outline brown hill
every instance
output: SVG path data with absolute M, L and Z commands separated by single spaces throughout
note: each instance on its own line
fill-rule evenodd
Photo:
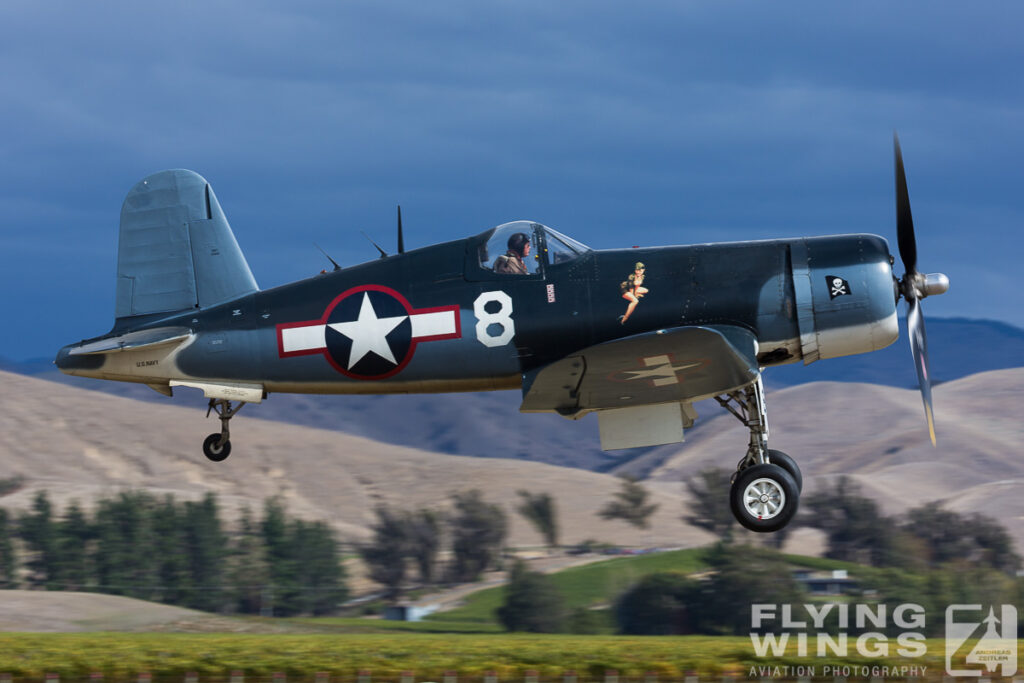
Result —
M 23 631 L 64 632 L 102 630 L 145 631 L 181 620 L 201 618 L 206 615 L 201 612 L 124 597 L 91 593 L 15 590 L 2 590 L 0 594 L 0 602 L 5 607 L 0 614 L 0 631 Z
M 804 493 L 810 493 L 838 474 L 850 474 L 892 514 L 931 500 L 944 500 L 949 508 L 961 512 L 980 512 L 996 518 L 1010 530 L 1020 547 L 1024 548 L 1024 439 L 1024 423 L 1015 405 L 1024 395 L 1024 368 L 979 373 L 933 389 L 939 447 L 932 447 L 927 434 L 920 397 L 916 391 L 852 383 L 817 383 L 789 388 L 769 394 L 769 422 L 772 446 L 797 458 L 805 477 Z M 654 482 L 674 482 L 710 465 L 732 468 L 746 447 L 746 429 L 734 418 L 722 412 L 693 435 L 692 440 L 666 458 L 664 451 L 647 476 Z
M 224 463 L 210 463 L 200 454 L 199 443 L 218 426 L 198 410 L 116 397 L 0 371 L 0 477 L 22 474 L 28 487 L 0 499 L 0 506 L 27 507 L 35 490 L 48 489 L 59 504 L 75 497 L 86 504 L 99 495 L 137 487 L 190 499 L 215 491 L 229 513 L 246 504 L 257 509 L 266 496 L 281 495 L 295 515 L 330 521 L 346 539 L 364 538 L 378 502 L 406 507 L 443 506 L 450 492 L 477 487 L 509 512 L 512 545 L 540 544 L 540 538 L 513 510 L 517 490 L 550 491 L 558 496 L 564 543 L 591 538 L 626 544 L 691 545 L 712 539 L 678 520 L 686 499 L 680 480 L 711 464 L 732 468 L 746 447 L 747 435 L 738 421 L 711 404 L 704 405 L 703 424 L 684 445 L 660 449 L 630 465 L 643 467 L 660 506 L 649 532 L 637 532 L 623 523 L 602 521 L 594 514 L 619 486 L 612 475 L 517 460 L 445 455 L 390 445 L 337 432 L 255 419 L 244 410 L 233 423 L 234 454 Z M 805 492 L 812 492 L 833 476 L 850 474 L 891 513 L 937 498 L 956 511 L 979 511 L 1002 520 L 1024 549 L 1024 425 L 1015 409 L 1015 400 L 1024 395 L 1024 368 L 977 374 L 935 388 L 939 448 L 932 448 L 926 434 L 919 396 L 915 391 L 853 383 L 814 383 L 769 393 L 772 446 L 794 455 L 805 473 Z
M 328 520 L 348 541 L 365 537 L 376 505 L 382 503 L 408 508 L 444 506 L 450 492 L 479 487 L 487 500 L 503 503 L 509 515 L 512 545 L 540 545 L 540 537 L 514 510 L 517 490 L 548 491 L 557 496 L 563 543 L 574 543 L 590 538 L 631 545 L 658 544 L 693 545 L 709 541 L 711 537 L 680 522 L 681 486 L 654 494 L 659 505 L 649 532 L 638 532 L 623 523 L 600 520 L 595 513 L 619 486 L 617 477 L 583 470 L 515 460 L 445 455 L 385 444 L 332 431 L 255 419 L 242 412 L 232 422 L 233 455 L 221 464 L 205 460 L 199 447 L 205 434 L 220 428 L 213 419 L 205 420 L 203 411 L 122 398 L 0 371 L 0 477 L 23 475 L 28 480 L 25 489 L 0 498 L 0 505 L 10 508 L 27 508 L 35 491 L 46 488 L 59 506 L 74 498 L 86 505 L 97 497 L 128 488 L 144 488 L 158 494 L 171 493 L 182 499 L 194 499 L 212 490 L 230 514 L 245 504 L 257 510 L 266 497 L 281 495 L 292 513 L 305 518 Z

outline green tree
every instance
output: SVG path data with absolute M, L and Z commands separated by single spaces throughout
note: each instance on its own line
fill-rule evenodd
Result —
M 658 509 L 658 504 L 648 503 L 649 491 L 645 488 L 635 479 L 627 475 L 622 477 L 621 487 L 619 491 L 614 494 L 615 499 L 606 504 L 597 514 L 604 519 L 620 519 L 638 528 L 645 529 L 649 528 L 649 517 Z
M 989 567 L 1008 573 L 1013 573 L 1020 567 L 1021 558 L 1015 551 L 1013 541 L 1006 529 L 993 518 L 980 514 L 964 515 L 945 509 L 941 502 L 933 501 L 907 511 L 904 522 L 900 528 L 906 534 L 914 535 L 923 540 L 928 559 L 932 566 L 940 566 L 950 563 L 966 562 Z
M 92 575 L 89 565 L 88 546 L 93 537 L 93 527 L 80 506 L 76 501 L 72 501 L 64 513 L 63 518 L 56 526 L 57 562 L 57 575 L 60 581 L 58 589 L 79 591 L 85 589 Z
M 301 588 L 295 608 L 299 613 L 318 615 L 332 614 L 346 598 L 347 592 L 344 583 L 344 574 L 334 532 L 323 522 L 304 522 L 296 519 L 292 524 L 293 543 L 296 550 L 298 570 L 296 579 Z
M 25 475 L 16 475 L 8 478 L 0 478 L 0 497 L 14 493 L 24 488 L 26 481 Z
M 344 573 L 335 537 L 329 527 L 321 522 L 312 523 L 289 519 L 279 498 L 265 500 L 263 518 L 260 524 L 260 532 L 264 543 L 267 572 L 270 580 L 260 597 L 263 611 L 278 616 L 289 616 L 302 613 L 323 614 L 333 612 L 347 594 L 344 582 Z
M 190 607 L 208 611 L 220 611 L 225 604 L 226 597 L 221 589 L 223 582 L 223 572 L 226 554 L 226 537 L 222 528 L 216 496 L 212 493 L 207 493 L 200 502 L 185 502 L 184 507 L 184 521 L 186 552 L 189 582 L 193 588 L 186 604 Z
M 159 586 L 159 598 L 161 602 L 177 605 L 190 605 L 195 591 L 191 581 L 186 535 L 186 521 L 182 508 L 171 495 L 166 495 L 160 503 L 155 503 L 151 512 L 150 521 L 153 534 L 153 545 L 156 565 L 155 572 Z
M 832 487 L 804 497 L 801 502 L 804 524 L 822 530 L 827 536 L 826 558 L 879 566 L 891 565 L 895 558 L 894 530 L 895 526 L 892 520 L 882 515 L 875 501 L 862 495 L 860 487 L 851 479 L 845 475 L 838 478 Z
M 1015 551 L 1015 546 L 1012 538 L 1006 528 L 993 518 L 979 513 L 974 513 L 970 518 L 967 525 L 970 530 L 975 545 L 976 551 L 973 556 L 981 563 L 1000 571 L 1010 574 L 1014 573 L 1021 568 L 1021 558 Z
M 1016 594 L 1016 584 L 1015 577 L 1011 577 L 1000 571 L 990 567 L 975 565 L 964 562 L 948 565 L 945 570 L 953 587 L 952 592 L 955 603 L 969 603 L 995 605 L 1012 602 Z
M 30 571 L 29 582 L 31 586 L 58 589 L 61 579 L 60 575 L 59 548 L 56 523 L 54 518 L 52 505 L 45 491 L 40 491 L 34 496 L 30 511 L 22 514 L 19 520 L 19 533 L 31 555 L 26 565 Z
M 522 561 L 516 561 L 511 568 L 509 580 L 505 588 L 503 605 L 497 609 L 498 619 L 508 631 L 523 631 L 541 633 L 556 633 L 564 630 L 567 616 L 564 599 L 554 582 L 547 576 L 538 572 L 530 571 Z
M 556 509 L 554 499 L 548 492 L 534 494 L 524 490 L 518 490 L 522 502 L 516 509 L 523 517 L 527 519 L 542 536 L 547 547 L 551 549 L 558 547 L 558 538 L 559 534 Z
M 925 542 L 926 559 L 933 566 L 939 566 L 949 562 L 969 559 L 974 549 L 973 541 L 963 528 L 964 519 L 958 514 L 942 507 L 941 502 L 934 501 L 909 510 L 905 514 L 905 522 L 901 525 L 903 530 L 918 537 Z
M 718 543 L 707 555 L 710 574 L 707 580 L 699 584 L 699 588 L 688 602 L 695 630 L 700 633 L 727 635 L 747 635 L 751 630 L 751 610 L 753 604 L 761 603 L 782 604 L 799 604 L 804 602 L 804 597 L 782 555 L 770 549 Z
M 409 554 L 417 566 L 419 577 L 421 582 L 428 585 L 434 582 L 437 556 L 441 546 L 442 537 L 441 520 L 439 513 L 428 509 L 422 509 L 407 516 L 405 537 Z
M 369 570 L 369 578 L 385 587 L 385 598 L 393 603 L 398 601 L 402 593 L 406 575 L 408 551 L 408 527 L 405 516 L 398 511 L 382 505 L 376 508 L 377 520 L 372 527 L 373 539 L 370 543 L 360 548 L 360 553 Z
M 480 491 L 475 489 L 454 494 L 452 498 L 455 510 L 451 521 L 453 542 L 452 547 L 454 558 L 452 574 L 455 581 L 476 581 L 482 572 L 498 563 L 507 530 L 507 521 L 505 513 L 498 505 L 485 502 Z
M 926 620 L 927 636 L 932 637 L 943 637 L 945 629 L 945 613 L 948 606 L 955 603 L 953 592 L 953 579 L 950 572 L 935 570 L 927 572 L 924 588 L 924 594 L 919 603 L 926 609 Z
M 614 610 L 616 622 L 620 633 L 640 635 L 680 635 L 694 632 L 689 608 L 697 589 L 696 582 L 679 572 L 668 571 L 652 573 L 644 577 L 617 599 Z
M 731 542 L 736 521 L 730 507 L 731 472 L 722 468 L 707 468 L 700 471 L 695 478 L 685 480 L 685 485 L 691 497 L 688 514 L 683 515 L 682 519 L 687 523 L 706 530 L 725 542 Z
M 96 540 L 92 561 L 97 573 L 98 591 L 146 599 L 158 597 L 156 588 L 156 561 L 153 532 L 150 517 L 155 500 L 149 493 L 125 491 L 113 498 L 101 499 L 98 504 L 95 516 Z
M 238 533 L 230 547 L 228 565 L 228 583 L 231 587 L 230 599 L 236 611 L 246 614 L 260 614 L 263 606 L 264 592 L 269 581 L 269 571 L 266 558 L 266 552 L 257 525 L 248 506 L 241 510 Z
M 281 616 L 291 613 L 291 606 L 297 597 L 296 574 L 297 570 L 293 547 L 288 529 L 288 522 L 285 508 L 278 497 L 267 499 L 264 504 L 263 517 L 260 525 L 263 541 L 266 551 L 266 559 L 270 580 L 270 584 L 264 594 L 264 608 L 274 616 Z
M 12 524 L 8 512 L 0 507 L 0 589 L 9 589 L 17 587 L 16 567 L 17 567 L 14 549 Z

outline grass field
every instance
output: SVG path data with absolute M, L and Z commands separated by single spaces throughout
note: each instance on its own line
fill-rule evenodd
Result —
M 784 656 L 765 661 L 756 659 L 748 637 L 613 637 L 609 636 L 373 634 L 324 635 L 100 634 L 0 634 L 0 673 L 10 673 L 18 680 L 42 679 L 46 673 L 58 673 L 63 680 L 87 679 L 92 672 L 102 672 L 106 683 L 134 682 L 140 672 L 150 672 L 156 681 L 182 681 L 187 672 L 196 672 L 202 681 L 225 679 L 233 671 L 242 671 L 249 681 L 268 679 L 275 672 L 284 672 L 291 681 L 312 680 L 316 672 L 327 672 L 335 682 L 354 680 L 359 670 L 370 670 L 373 682 L 396 681 L 403 671 L 412 671 L 417 681 L 439 681 L 446 670 L 457 671 L 460 681 L 480 681 L 487 671 L 494 671 L 500 681 L 522 680 L 528 670 L 535 670 L 542 680 L 559 680 L 566 670 L 578 671 L 580 682 L 602 680 L 607 670 L 617 670 L 624 679 L 641 679 L 646 672 L 655 672 L 661 680 L 680 680 L 688 673 L 747 678 L 753 665 L 784 666 L 854 664 L 873 666 L 928 666 L 927 679 L 943 669 L 943 640 L 929 641 L 927 655 L 917 658 L 800 658 L 792 647 Z
M 620 557 L 563 570 L 549 575 L 565 598 L 568 608 L 592 607 L 608 603 L 609 596 L 618 595 L 643 576 L 654 572 L 672 570 L 690 573 L 698 571 L 702 568 L 706 549 L 698 548 L 644 555 Z M 496 624 L 494 612 L 502 603 L 504 587 L 495 587 L 470 594 L 462 607 L 425 618 L 427 623 L 439 623 L 460 622 L 464 624 Z
M 654 572 L 673 570 L 688 573 L 698 572 L 705 568 L 704 559 L 708 551 L 707 547 L 659 553 L 618 557 L 556 572 L 549 575 L 562 594 L 569 608 L 590 608 L 606 605 L 641 577 Z M 420 633 L 498 633 L 504 630 L 497 621 L 495 611 L 503 602 L 505 588 L 501 586 L 479 590 L 466 596 L 464 605 L 442 613 L 430 615 L 420 622 L 403 622 L 356 618 L 298 618 L 289 621 L 334 632 L 361 633 L 413 632 Z M 864 570 L 860 565 L 834 560 L 796 555 L 785 555 L 785 559 L 794 566 L 825 570 L 830 569 Z M 609 617 L 603 633 L 612 634 L 615 628 Z
M 421 633 L 444 633 L 467 634 L 503 633 L 505 631 L 495 619 L 489 622 L 479 621 L 464 621 L 454 620 L 409 622 L 380 619 L 370 619 L 358 617 L 295 617 L 284 620 L 279 619 L 269 620 L 262 618 L 251 618 L 249 620 L 275 622 L 285 621 L 289 623 L 311 628 L 324 633 L 394 633 L 398 632 Z
M 328 673 L 331 683 L 353 683 L 361 670 L 370 671 L 372 683 L 397 683 L 404 671 L 412 672 L 415 681 L 441 681 L 446 670 L 457 672 L 459 683 L 479 683 L 487 672 L 494 672 L 501 683 L 524 680 L 528 671 L 536 671 L 541 682 L 561 683 L 565 671 L 577 671 L 579 683 L 603 681 L 606 670 L 618 671 L 622 682 L 642 680 L 650 671 L 662 682 L 680 681 L 687 676 L 746 679 L 772 676 L 753 667 L 817 667 L 813 677 L 832 679 L 840 675 L 823 670 L 825 666 L 850 665 L 869 667 L 869 671 L 849 678 L 908 678 L 870 673 L 870 667 L 928 667 L 921 680 L 941 680 L 944 667 L 944 641 L 930 640 L 925 656 L 909 659 L 897 657 L 895 644 L 889 657 L 866 658 L 856 655 L 823 658 L 800 656 L 792 642 L 784 655 L 758 660 L 749 638 L 697 636 L 660 637 L 511 634 L 502 633 L 493 612 L 502 600 L 502 586 L 471 593 L 462 608 L 415 623 L 355 618 L 304 618 L 265 620 L 279 625 L 287 622 L 311 633 L 281 634 L 80 633 L 70 634 L 0 634 L 0 674 L 11 674 L 15 683 L 42 681 L 49 672 L 60 675 L 62 683 L 86 681 L 93 672 L 102 673 L 105 683 L 135 683 L 140 673 L 150 673 L 155 683 L 180 683 L 193 671 L 202 683 L 227 681 L 232 672 L 242 672 L 247 683 L 263 683 L 280 671 L 292 682 L 313 681 L 317 673 Z M 705 548 L 646 555 L 619 557 L 551 574 L 570 607 L 602 606 L 637 579 L 654 571 L 698 572 L 704 567 Z M 847 563 L 788 555 L 790 564 L 818 569 L 861 568 Z M 793 680 L 802 674 L 783 671 L 775 680 Z M 238 621 L 259 622 L 260 618 L 245 618 Z M 815 639 L 809 638 L 812 655 Z

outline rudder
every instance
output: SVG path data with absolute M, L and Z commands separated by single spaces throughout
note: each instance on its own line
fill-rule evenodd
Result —
M 189 170 L 178 169 L 158 172 L 142 180 L 128 193 L 121 210 L 115 317 L 121 318 L 210 307 L 258 291 L 258 287 L 212 189 L 203 177 Z

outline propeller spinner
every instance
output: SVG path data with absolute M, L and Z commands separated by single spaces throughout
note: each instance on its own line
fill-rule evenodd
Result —
M 898 244 L 900 256 L 906 271 L 899 283 L 899 293 L 908 303 L 907 320 L 910 343 L 932 444 L 936 445 L 936 440 L 927 349 L 926 331 L 920 301 L 929 296 L 945 293 L 949 287 L 949 278 L 943 274 L 922 274 L 917 269 L 917 250 L 903 161 L 898 136 L 894 134 L 897 225 Z

